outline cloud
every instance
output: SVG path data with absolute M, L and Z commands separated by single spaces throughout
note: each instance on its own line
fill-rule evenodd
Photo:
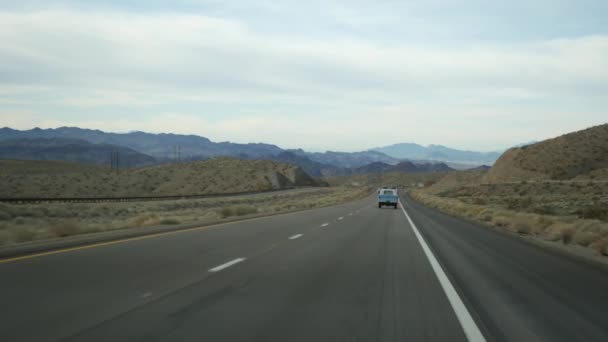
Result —
M 580 122 L 593 123 L 605 112 L 608 85 L 608 36 L 598 34 L 576 38 L 507 43 L 481 41 L 450 45 L 404 41 L 397 44 L 366 39 L 351 35 L 333 36 L 323 39 L 311 36 L 257 31 L 242 21 L 196 14 L 157 12 L 141 14 L 114 10 L 94 11 L 55 9 L 57 10 L 0 12 L 0 103 L 12 106 L 15 114 L 24 110 L 40 114 L 37 119 L 50 125 L 75 124 L 108 129 L 171 130 L 177 132 L 202 134 L 222 140 L 270 141 L 291 147 L 301 146 L 352 149 L 405 140 L 475 145 L 470 136 L 495 140 L 493 146 L 531 140 L 535 136 L 520 136 L 526 125 L 534 115 L 547 122 L 552 132 L 561 131 L 565 124 L 552 124 L 550 120 L 568 113 L 585 116 Z M 377 16 L 362 22 L 360 14 L 338 6 L 332 15 L 346 25 L 357 26 L 375 25 Z M 76 113 L 92 113 L 96 110 L 112 111 L 120 120 L 76 118 Z M 523 122 L 524 126 L 508 128 L 500 141 L 486 132 L 499 129 L 496 122 Z M 481 123 L 462 123 L 462 117 L 470 117 L 472 112 Z M 58 114 L 51 120 L 40 118 L 63 112 L 73 113 L 70 117 Z M 463 132 L 452 132 L 455 126 Z

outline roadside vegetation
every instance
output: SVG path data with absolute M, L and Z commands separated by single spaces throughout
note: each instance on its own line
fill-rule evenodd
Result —
M 601 125 L 531 145 L 511 149 L 503 154 L 490 170 L 462 171 L 450 173 L 440 180 L 412 193 L 414 199 L 452 215 L 459 216 L 498 229 L 545 242 L 555 242 L 571 251 L 583 249 L 583 256 L 591 250 L 605 257 L 608 253 L 608 125 Z
M 36 240 L 58 238 L 75 235 L 131 228 L 141 228 L 153 226 L 219 222 L 237 217 L 273 214 L 320 207 L 346 202 L 369 195 L 371 189 L 367 187 L 340 187 L 305 188 L 280 192 L 228 197 L 158 201 L 91 203 L 0 204 L 0 246 Z
M 454 198 L 437 196 L 424 191 L 417 191 L 412 194 L 413 198 L 425 204 L 455 216 L 459 216 L 501 230 L 546 241 L 558 242 L 564 245 L 576 245 L 592 249 L 600 255 L 608 256 L 608 224 L 605 220 L 580 218 L 574 215 L 553 215 L 536 213 L 523 210 L 508 209 L 503 206 L 486 202 L 482 204 L 474 204 Z

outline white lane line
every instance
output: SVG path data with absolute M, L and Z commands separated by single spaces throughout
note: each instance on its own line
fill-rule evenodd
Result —
M 297 234 L 288 238 L 290 239 L 288 240 L 294 240 L 299 238 L 304 235 L 302 234 Z
M 339 217 L 338 220 L 343 220 L 343 217 Z
M 401 208 L 404 214 L 412 228 L 440 283 L 463 329 L 468 341 L 473 342 L 484 342 L 486 341 L 483 335 L 477 326 L 469 312 L 447 276 L 439 263 L 410 217 L 404 208 L 403 204 L 400 202 Z
M 241 262 L 247 260 L 244 258 L 238 258 L 233 260 L 218 266 L 210 269 L 209 272 L 217 272 L 227 268 Z
M 141 295 L 140 296 L 141 299 L 144 299 L 149 297 L 153 295 L 152 294 L 151 292 L 147 292 Z
M 322 227 L 326 227 L 330 224 L 328 223 L 324 223 L 320 226 Z
M 348 214 L 348 216 L 352 216 L 354 214 L 352 212 Z

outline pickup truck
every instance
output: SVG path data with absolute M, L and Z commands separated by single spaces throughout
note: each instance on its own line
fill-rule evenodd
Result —
M 398 208 L 399 198 L 398 193 L 396 189 L 382 189 L 379 191 L 378 200 L 378 208 L 382 208 L 382 206 L 393 206 L 395 210 L 396 209 Z

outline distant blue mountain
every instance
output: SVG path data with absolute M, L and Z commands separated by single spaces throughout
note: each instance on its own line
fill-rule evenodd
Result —
M 116 145 L 104 144 L 94 144 L 84 140 L 64 138 L 18 138 L 14 139 L 0 140 L 0 159 L 41 160 L 66 161 L 109 166 L 110 163 L 121 168 L 127 168 L 147 166 L 159 163 L 159 160 L 147 155 L 126 147 Z
M 37 138 L 63 138 L 84 140 L 96 144 L 107 144 L 124 146 L 156 158 L 174 159 L 178 151 L 182 159 L 204 159 L 217 156 L 247 156 L 253 158 L 281 153 L 282 149 L 274 145 L 266 144 L 242 144 L 226 142 L 213 142 L 204 137 L 193 135 L 163 134 L 156 134 L 141 132 L 119 133 L 109 133 L 98 130 L 84 129 L 73 127 L 62 127 L 55 129 L 43 129 L 37 128 L 21 131 L 5 127 L 0 130 L 0 141 L 4 140 L 24 138 L 30 139 Z
M 155 134 L 136 131 L 128 133 L 111 133 L 98 130 L 84 129 L 73 127 L 62 127 L 55 129 L 44 129 L 36 128 L 29 130 L 17 130 L 6 127 L 0 129 L 0 141 L 19 139 L 69 139 L 85 141 L 89 143 L 122 146 L 155 158 L 160 161 L 166 161 L 175 159 L 178 152 L 181 160 L 197 160 L 220 156 L 228 156 L 246 159 L 271 159 L 281 161 L 290 162 L 307 168 L 313 175 L 343 173 L 342 169 L 358 167 L 374 162 L 382 162 L 390 164 L 396 164 L 400 161 L 376 151 L 367 151 L 350 153 L 342 152 L 309 153 L 300 149 L 294 150 L 284 150 L 277 146 L 269 144 L 257 143 L 242 144 L 229 142 L 214 142 L 204 137 L 193 135 L 165 134 Z
M 457 163 L 475 165 L 483 165 L 481 164 L 492 165 L 503 152 L 481 152 L 461 150 L 455 149 L 440 145 L 434 145 L 424 146 L 413 143 L 401 143 L 388 146 L 375 148 L 371 150 L 380 152 L 394 158 L 413 160 L 424 160 Z
M 387 172 L 398 171 L 408 172 L 435 171 L 441 170 L 441 165 L 435 165 L 438 161 L 457 162 L 473 166 L 484 164 L 492 164 L 499 153 L 484 153 L 454 150 L 440 145 L 425 147 L 415 144 L 399 144 L 367 151 L 355 152 L 307 152 L 301 149 L 285 150 L 275 145 L 260 143 L 243 144 L 228 142 L 214 142 L 204 137 L 193 135 L 165 134 L 155 134 L 142 132 L 116 133 L 73 127 L 62 127 L 54 129 L 35 128 L 30 130 L 17 130 L 6 127 L 0 129 L 0 143 L 6 143 L 1 158 L 31 159 L 38 160 L 68 160 L 99 164 L 107 163 L 108 151 L 120 149 L 120 154 L 132 161 L 132 166 L 170 162 L 178 157 L 182 160 L 198 160 L 221 156 L 227 156 L 248 159 L 268 159 L 290 163 L 301 167 L 313 176 L 324 176 L 345 175 L 355 173 L 376 172 L 381 169 Z M 413 161 L 418 165 L 429 164 L 426 166 L 411 167 L 407 164 L 400 164 L 405 160 Z

